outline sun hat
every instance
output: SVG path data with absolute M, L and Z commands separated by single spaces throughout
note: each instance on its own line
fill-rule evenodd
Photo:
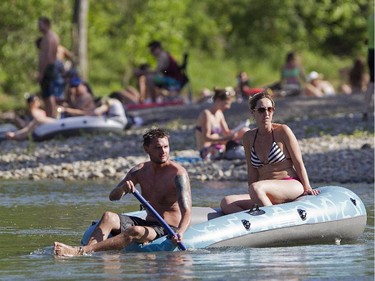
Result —
M 320 78 L 320 76 L 318 72 L 314 71 L 310 72 L 307 76 L 307 79 L 306 77 L 307 82 L 310 82 L 316 79 Z

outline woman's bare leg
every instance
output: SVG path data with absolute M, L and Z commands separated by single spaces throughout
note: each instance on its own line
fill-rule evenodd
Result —
M 239 195 L 231 195 L 225 196 L 222 200 L 220 205 L 221 209 L 224 214 L 229 214 L 238 212 L 243 211 L 249 209 L 253 206 L 254 202 L 251 200 L 249 195 L 247 194 L 243 194 Z
M 295 180 L 264 180 L 256 182 L 249 186 L 249 193 L 254 202 L 262 206 L 269 206 L 274 204 L 278 204 L 295 200 L 299 195 L 303 194 L 304 190 L 302 185 L 299 181 Z

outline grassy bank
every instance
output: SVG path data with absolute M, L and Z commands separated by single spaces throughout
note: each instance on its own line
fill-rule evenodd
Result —
M 246 71 L 249 75 L 251 80 L 252 87 L 260 87 L 274 83 L 280 79 L 280 68 L 284 62 L 285 52 L 281 53 L 276 51 L 271 53 L 267 58 L 260 58 L 253 56 L 239 55 L 241 56 L 224 59 L 211 59 L 199 52 L 192 52 L 190 61 L 189 70 L 195 95 L 199 94 L 203 88 L 211 88 L 214 86 L 223 87 L 236 85 L 236 76 L 240 70 Z M 350 67 L 353 59 L 349 58 L 331 57 L 323 57 L 308 51 L 306 51 L 299 54 L 303 66 L 307 75 L 311 71 L 316 71 L 323 74 L 325 78 L 331 82 L 337 89 L 343 81 L 339 74 L 339 69 L 346 67 Z

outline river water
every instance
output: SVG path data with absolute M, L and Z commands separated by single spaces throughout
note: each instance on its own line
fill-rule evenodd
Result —
M 92 220 L 98 219 L 105 210 L 125 212 L 139 209 L 139 203 L 134 197 L 129 195 L 118 202 L 109 202 L 108 195 L 116 183 L 112 182 L 13 181 L 1 181 L 0 186 L 0 280 L 222 280 L 374 280 L 374 184 L 342 185 L 352 190 L 362 199 L 367 209 L 368 219 L 365 231 L 356 241 L 343 241 L 339 245 L 334 243 L 328 244 L 298 245 L 283 247 L 255 248 L 233 248 L 179 252 L 141 253 L 128 253 L 115 251 L 71 258 L 55 258 L 52 254 L 52 245 L 54 241 L 60 241 L 67 244 L 78 245 L 84 231 L 90 224 Z M 222 197 L 228 194 L 246 191 L 246 183 L 211 182 L 204 183 L 192 182 L 193 205 L 217 207 Z

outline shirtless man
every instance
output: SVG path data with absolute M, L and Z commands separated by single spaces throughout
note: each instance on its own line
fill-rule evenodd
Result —
M 41 92 L 44 103 L 46 108 L 47 116 L 55 118 L 56 116 L 56 103 L 54 95 L 54 82 L 56 73 L 55 69 L 55 65 L 58 45 L 59 45 L 59 39 L 57 35 L 51 30 L 51 23 L 49 19 L 45 17 L 40 17 L 38 21 L 38 26 L 40 31 L 43 35 L 40 43 L 39 54 L 38 77 L 38 81 L 41 86 Z
M 95 108 L 95 103 L 92 95 L 89 91 L 86 85 L 77 77 L 72 77 L 69 82 L 70 86 L 68 97 L 68 105 L 63 107 L 59 107 L 58 110 L 61 113 L 65 113 L 70 116 L 74 116 L 93 115 Z
M 151 129 L 143 135 L 143 145 L 145 152 L 149 155 L 150 161 L 139 164 L 132 168 L 125 177 L 111 192 L 109 196 L 110 201 L 119 200 L 126 194 L 134 192 L 136 183 L 140 185 L 143 196 L 175 231 L 178 236 L 171 239 L 176 243 L 183 241 L 183 234 L 189 226 L 191 219 L 191 194 L 189 178 L 186 170 L 179 164 L 171 161 L 169 157 L 170 148 L 169 145 L 169 137 L 166 131 L 162 129 Z M 99 223 L 93 232 L 86 246 L 78 247 L 73 247 L 57 242 L 54 245 L 54 254 L 60 256 L 69 256 L 82 255 L 86 253 L 110 250 L 118 250 L 122 249 L 133 242 L 142 243 L 147 243 L 157 238 L 168 234 L 158 222 L 156 218 L 149 212 L 145 220 L 113 213 L 107 211 L 103 215 Z M 109 233 L 115 234 L 114 237 L 108 238 Z

